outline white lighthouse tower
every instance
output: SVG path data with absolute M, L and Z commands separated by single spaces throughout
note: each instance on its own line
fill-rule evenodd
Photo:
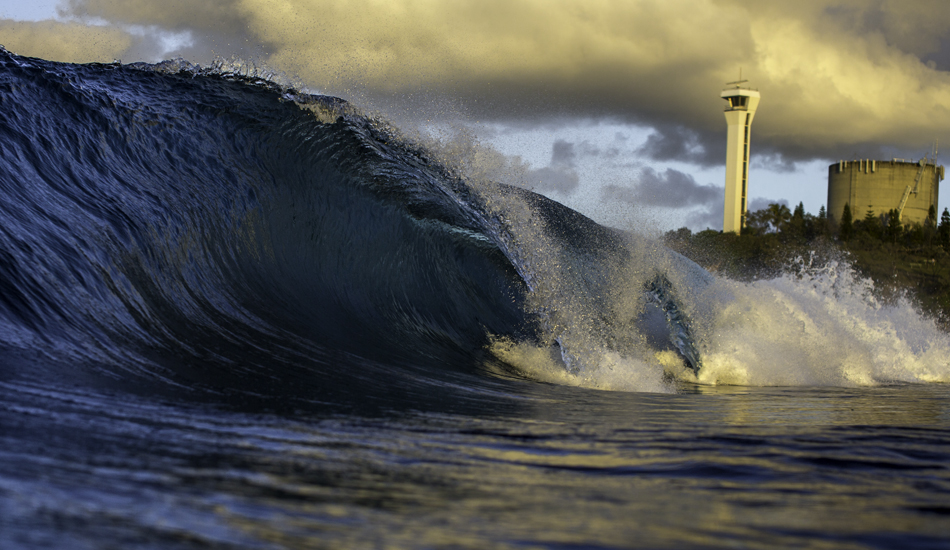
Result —
M 728 232 L 740 233 L 744 224 L 747 205 L 747 192 L 750 134 L 750 129 L 760 98 L 758 91 L 742 87 L 747 81 L 742 79 L 740 74 L 740 80 L 726 84 L 731 87 L 723 91 L 720 96 L 729 103 L 724 112 L 728 126 L 727 137 L 727 151 L 725 185 L 725 197 L 723 231 Z

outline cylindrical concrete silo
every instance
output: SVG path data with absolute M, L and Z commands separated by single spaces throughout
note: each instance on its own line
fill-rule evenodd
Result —
M 828 215 L 840 222 L 845 203 L 850 204 L 853 220 L 864 219 L 869 209 L 876 215 L 886 214 L 892 209 L 899 210 L 903 223 L 923 223 L 932 204 L 936 209 L 938 201 L 939 182 L 944 178 L 944 167 L 926 161 L 910 162 L 899 159 L 888 161 L 863 160 L 841 161 L 829 166 L 828 187 Z

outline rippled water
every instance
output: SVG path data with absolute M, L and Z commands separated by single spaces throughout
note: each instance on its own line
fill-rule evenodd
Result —
M 278 402 L 247 413 L 241 403 L 217 404 L 160 401 L 25 384 L 0 385 L 0 542 L 4 548 L 205 548 L 685 548 L 945 548 L 950 541 L 950 388 L 944 385 L 867 388 L 772 388 L 686 387 L 677 395 L 636 394 L 501 381 L 480 384 L 492 398 L 473 397 L 473 403 L 447 404 L 445 411 L 403 410 L 377 415 L 335 415 L 305 410 L 282 410 Z M 483 411 L 451 412 L 473 406 Z

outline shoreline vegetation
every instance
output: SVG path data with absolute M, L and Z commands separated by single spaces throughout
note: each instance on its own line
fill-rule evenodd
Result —
M 946 208 L 938 221 L 933 205 L 924 223 L 902 223 L 895 209 L 881 216 L 869 211 L 856 220 L 847 204 L 840 222 L 827 215 L 823 206 L 817 216 L 805 212 L 800 202 L 793 212 L 784 204 L 770 204 L 767 208 L 748 214 L 741 234 L 707 230 L 694 233 L 685 227 L 664 234 L 665 244 L 712 272 L 740 281 L 751 281 L 797 271 L 802 261 L 823 264 L 836 259 L 846 261 L 862 276 L 873 281 L 875 298 L 886 304 L 904 296 L 912 301 L 922 313 L 934 319 L 941 330 L 950 331 L 950 212 Z

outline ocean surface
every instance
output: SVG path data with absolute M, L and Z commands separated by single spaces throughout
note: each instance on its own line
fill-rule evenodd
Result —
M 337 98 L 305 94 L 256 73 L 173 61 L 156 64 L 64 64 L 17 56 L 0 51 L 0 549 L 24 548 L 520 548 L 950 548 L 950 337 L 904 299 L 884 303 L 844 259 L 821 264 L 804 257 L 779 278 L 742 283 L 715 276 L 642 233 L 607 228 L 543 196 L 479 176 L 477 152 L 411 136 Z

